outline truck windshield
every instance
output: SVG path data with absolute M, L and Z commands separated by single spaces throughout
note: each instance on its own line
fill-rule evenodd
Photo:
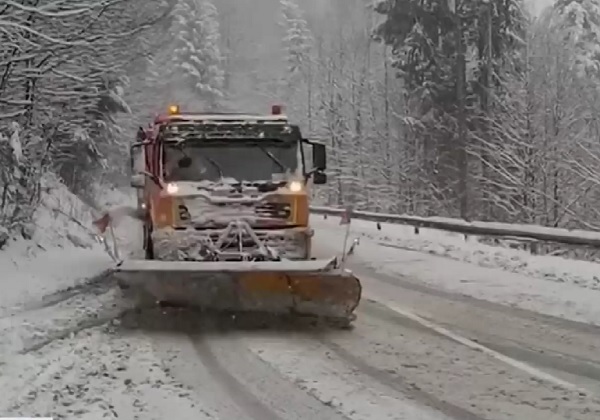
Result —
M 200 181 L 204 180 L 217 181 L 223 177 L 236 179 L 238 181 L 271 181 L 287 173 L 294 173 L 298 166 L 297 148 L 295 143 L 271 143 L 259 144 L 255 143 L 247 144 L 242 143 L 210 145 L 202 144 L 191 144 L 187 142 L 176 145 L 165 144 L 165 177 L 168 182 L 179 181 Z M 185 157 L 191 158 L 191 165 L 186 168 L 179 167 L 178 162 Z

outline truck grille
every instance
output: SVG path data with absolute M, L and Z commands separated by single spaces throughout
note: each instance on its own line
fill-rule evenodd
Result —
M 288 219 L 291 214 L 291 207 L 289 203 L 263 203 L 255 207 L 255 211 L 256 215 L 260 217 L 282 219 Z
M 197 227 L 204 226 L 226 226 L 231 220 L 240 219 L 251 221 L 251 224 L 268 225 L 270 223 L 287 224 L 290 219 L 292 212 L 292 204 L 283 202 L 255 203 L 230 203 L 208 204 L 204 200 L 191 198 L 178 205 L 176 209 L 179 215 L 179 220 L 182 224 L 181 226 L 197 225 Z

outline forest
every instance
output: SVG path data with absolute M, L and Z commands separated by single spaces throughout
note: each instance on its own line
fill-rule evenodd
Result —
M 600 0 L 558 0 L 539 15 L 532 15 L 523 0 L 224 0 L 88 0 L 73 2 L 41 0 L 1 0 L 0 9 L 0 228 L 25 235 L 42 189 L 45 175 L 57 175 L 73 192 L 85 198 L 90 184 L 127 185 L 128 152 L 136 131 L 170 103 L 179 103 L 183 109 L 237 111 L 268 113 L 272 104 L 283 103 L 292 122 L 299 124 L 306 136 L 328 143 L 329 185 L 314 187 L 315 204 L 333 206 L 353 204 L 355 208 L 383 212 L 594 229 L 600 225 L 600 90 Z

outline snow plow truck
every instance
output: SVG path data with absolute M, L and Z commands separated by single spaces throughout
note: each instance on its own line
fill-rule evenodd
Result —
M 271 115 L 212 114 L 182 113 L 177 106 L 170 106 L 167 114 L 156 117 L 150 127 L 139 131 L 137 141 L 131 146 L 132 186 L 137 190 L 138 210 L 143 216 L 143 250 L 146 258 L 123 260 L 114 271 L 122 288 L 134 289 L 155 300 L 178 306 L 193 307 L 222 312 L 254 312 L 324 318 L 348 327 L 355 318 L 354 312 L 361 298 L 361 283 L 351 272 L 340 266 L 338 257 L 319 259 L 313 257 L 312 232 L 309 222 L 310 186 L 327 183 L 325 145 L 303 138 L 298 126 L 289 123 L 280 106 L 273 106 Z

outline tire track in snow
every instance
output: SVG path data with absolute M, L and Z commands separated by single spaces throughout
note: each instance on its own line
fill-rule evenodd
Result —
M 600 400 L 573 389 L 566 389 L 554 383 L 542 380 L 521 369 L 513 369 L 489 354 L 469 347 L 425 327 L 410 319 L 406 320 L 384 308 L 372 309 L 369 303 L 361 308 L 362 314 L 352 337 L 339 334 L 332 334 L 322 338 L 325 345 L 339 357 L 368 369 L 374 368 L 373 374 L 383 372 L 410 384 L 442 401 L 468 410 L 485 419 L 521 418 L 550 420 L 567 418 L 576 419 L 596 419 L 600 413 Z
M 115 287 L 109 288 L 98 284 L 87 289 L 80 288 L 78 292 L 50 305 L 39 305 L 40 307 L 19 313 L 9 317 L 0 319 L 0 355 L 8 357 L 13 353 L 26 354 L 40 349 L 56 341 L 71 337 L 79 332 L 102 325 L 119 318 L 129 310 L 128 302 L 121 299 L 120 291 Z
M 600 381 L 600 369 L 595 361 L 587 359 L 576 359 L 566 354 L 547 351 L 542 352 L 514 344 L 487 342 L 477 339 L 470 339 L 458 334 L 417 315 L 409 313 L 405 315 L 374 300 L 367 300 L 368 304 L 363 306 L 363 310 L 371 315 L 380 317 L 384 319 L 393 319 L 404 325 L 413 324 L 411 328 L 417 328 L 458 343 L 462 344 L 466 347 L 488 354 L 515 368 L 547 382 L 571 390 L 575 390 L 583 394 L 589 394 L 588 390 L 579 387 L 573 383 L 565 381 L 544 371 L 536 369 L 534 365 L 554 371 L 559 371 L 595 381 Z M 399 309 L 404 312 L 404 307 Z
M 378 301 L 398 302 L 401 308 L 405 308 L 424 319 L 434 321 L 438 326 L 460 335 L 471 342 L 470 347 L 475 343 L 496 354 L 552 372 L 561 380 L 575 384 L 600 394 L 600 360 L 597 355 L 600 348 L 599 327 L 530 312 L 526 310 L 506 306 L 444 291 L 435 290 L 423 285 L 415 284 L 401 276 L 397 279 L 378 273 L 362 277 L 367 284 L 376 286 L 377 295 L 376 302 L 365 295 L 362 308 L 367 313 L 403 323 L 409 322 L 405 316 L 386 309 L 377 309 L 383 304 Z M 383 295 L 387 299 L 379 299 Z
M 55 292 L 44 296 L 39 300 L 25 303 L 15 309 L 0 314 L 0 320 L 13 317 L 24 313 L 43 309 L 60 304 L 79 295 L 91 293 L 100 294 L 113 287 L 116 283 L 111 277 L 111 270 L 106 270 L 100 274 L 84 280 L 78 284 Z
M 483 418 L 470 415 L 464 416 L 465 411 L 460 411 L 460 416 L 454 417 L 436 407 L 424 404 L 411 393 L 409 387 L 401 387 L 382 379 L 381 375 L 375 375 L 361 364 L 357 364 L 342 358 L 326 347 L 314 333 L 294 334 L 289 338 L 281 335 L 244 337 L 242 341 L 251 351 L 291 381 L 295 383 L 308 393 L 347 417 L 357 420 L 380 419 L 413 420 L 447 420 L 451 419 L 462 420 L 484 420 Z
M 397 290 L 402 289 L 410 292 L 430 296 L 451 303 L 467 305 L 475 309 L 496 313 L 500 315 L 507 315 L 514 318 L 516 317 L 528 322 L 534 321 L 563 329 L 568 329 L 587 334 L 600 335 L 600 326 L 581 322 L 532 311 L 527 309 L 507 305 L 433 287 L 410 279 L 399 273 L 392 275 L 381 272 L 367 263 L 353 263 L 351 269 L 363 282 L 372 279 L 392 287 Z
M 236 379 L 237 383 L 246 389 L 266 407 L 281 418 L 289 420 L 303 420 L 309 418 L 315 420 L 350 420 L 345 416 L 338 412 L 332 407 L 322 402 L 313 396 L 308 394 L 294 383 L 289 381 L 278 371 L 274 369 L 246 348 L 242 338 L 238 332 L 226 332 L 222 334 L 203 335 L 201 339 L 196 341 L 196 345 L 204 346 L 204 350 L 209 349 L 215 358 L 219 359 L 219 363 L 226 373 Z
M 487 420 L 487 419 L 459 406 L 453 404 L 443 400 L 430 393 L 424 391 L 414 384 L 410 384 L 406 379 L 399 375 L 393 375 L 370 365 L 358 357 L 357 357 L 342 347 L 320 336 L 319 339 L 326 347 L 332 351 L 342 360 L 354 366 L 361 372 L 378 382 L 402 394 L 410 396 L 427 406 L 432 407 L 451 418 L 458 420 Z
M 197 336 L 194 340 L 194 347 L 199 357 L 200 357 L 215 383 L 222 387 L 224 390 L 242 410 L 256 420 L 284 420 L 270 408 L 264 404 L 243 385 L 222 365 L 209 346 L 204 338 Z
M 262 335 L 265 331 L 263 325 L 265 321 L 261 316 L 254 320 L 250 315 L 242 319 L 226 317 L 189 310 L 166 309 L 154 308 L 136 314 L 123 321 L 123 326 L 141 330 L 153 340 L 155 351 L 163 361 L 164 368 L 175 379 L 185 384 L 210 403 L 208 410 L 223 419 L 230 418 L 254 420 L 303 420 L 309 418 L 315 420 L 348 420 L 350 419 L 301 389 L 298 385 L 290 381 L 244 346 L 243 338 L 249 335 Z

